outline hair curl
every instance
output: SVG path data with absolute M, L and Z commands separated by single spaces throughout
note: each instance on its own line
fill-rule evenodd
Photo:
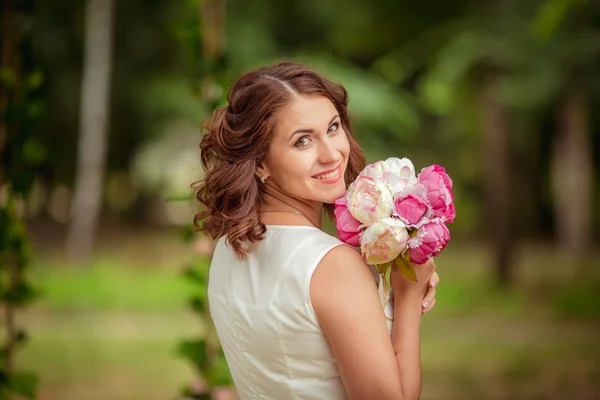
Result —
M 251 244 L 261 240 L 267 228 L 261 221 L 260 207 L 261 203 L 261 185 L 255 173 L 257 168 L 267 155 L 270 138 L 275 122 L 272 116 L 277 110 L 291 101 L 295 95 L 318 95 L 326 97 L 332 102 L 338 112 L 350 145 L 349 161 L 345 174 L 346 185 L 353 182 L 366 163 L 363 153 L 352 134 L 347 106 L 348 94 L 343 86 L 332 82 L 300 64 L 283 62 L 270 66 L 259 68 L 240 77 L 232 86 L 228 94 L 228 105 L 215 110 L 211 119 L 201 124 L 205 133 L 200 143 L 201 160 L 204 171 L 203 177 L 191 186 L 203 208 L 194 217 L 195 230 L 204 232 L 214 239 L 226 236 L 227 242 L 237 256 L 243 258 L 248 252 Z M 331 217 L 333 208 L 332 204 L 325 204 L 325 209 Z

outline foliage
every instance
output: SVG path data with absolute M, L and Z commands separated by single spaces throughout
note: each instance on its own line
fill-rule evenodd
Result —
M 225 7 L 224 0 L 192 1 L 188 3 L 192 17 L 188 18 L 179 33 L 182 46 L 186 50 L 190 84 L 203 106 L 205 115 L 211 114 L 214 109 L 226 102 L 227 70 L 226 58 L 221 45 L 224 33 L 221 29 L 224 15 L 218 12 Z M 185 387 L 181 394 L 187 399 L 211 399 L 213 389 L 222 386 L 231 386 L 232 382 L 223 351 L 220 345 L 210 314 L 207 294 L 209 265 L 200 259 L 185 269 L 185 278 L 195 286 L 193 294 L 189 301 L 192 310 L 203 323 L 204 335 L 197 338 L 184 340 L 179 344 L 178 353 L 192 364 L 200 376 L 203 382 L 200 388 Z M 186 230 L 184 238 L 189 241 L 199 239 Z
M 120 172 L 128 177 L 131 162 L 142 145 L 160 136 L 166 122 L 180 114 L 173 110 L 172 96 L 153 92 L 154 84 L 182 76 L 178 69 L 182 62 L 181 50 L 170 30 L 169 23 L 174 20 L 180 21 L 184 2 L 134 0 L 115 4 L 114 27 L 114 62 L 111 82 L 110 119 L 108 129 L 109 136 L 107 154 L 107 177 Z M 51 156 L 42 162 L 40 178 L 49 189 L 62 185 L 71 186 L 73 180 L 77 142 L 82 66 L 84 1 L 70 0 L 57 2 L 52 0 L 36 0 L 35 8 L 36 23 L 31 26 L 36 51 L 44 71 L 45 84 L 40 94 L 45 103 L 40 116 L 40 127 L 35 136 Z M 124 211 L 122 217 L 132 219 L 140 214 Z M 140 202 L 132 202 L 131 207 L 125 211 L 140 207 Z
M 116 12 L 114 77 L 112 94 L 108 178 L 118 174 L 128 180 L 133 200 L 119 210 L 108 203 L 106 208 L 123 220 L 147 221 L 155 216 L 154 201 L 173 187 L 186 192 L 188 176 L 199 173 L 197 158 L 198 124 L 210 114 L 214 102 L 200 101 L 203 76 L 210 75 L 218 82 L 216 97 L 222 102 L 224 92 L 235 77 L 253 67 L 283 59 L 302 61 L 348 87 L 354 129 L 370 160 L 405 154 L 422 166 L 436 162 L 447 166 L 455 181 L 461 216 L 452 231 L 477 238 L 482 232 L 482 164 L 486 157 L 480 150 L 479 112 L 473 94 L 477 88 L 480 66 L 492 58 L 502 68 L 501 99 L 510 110 L 510 130 L 519 152 L 513 173 L 526 169 L 530 175 L 525 180 L 540 182 L 524 212 L 535 235 L 552 230 L 553 196 L 547 192 L 549 150 L 555 128 L 554 114 L 563 88 L 578 79 L 592 95 L 593 110 L 600 99 L 600 81 L 597 77 L 598 3 L 587 0 L 502 0 L 502 12 L 488 12 L 486 4 L 462 0 L 450 2 L 435 1 L 430 3 L 382 1 L 368 6 L 357 0 L 306 1 L 290 0 L 284 4 L 277 0 L 251 1 L 226 1 L 226 52 L 211 60 L 203 59 L 201 47 L 199 6 L 207 1 L 189 0 L 183 2 L 134 0 L 118 4 Z M 52 156 L 44 162 L 42 177 L 50 189 L 71 184 L 75 152 L 80 73 L 82 2 L 71 1 L 37 0 L 35 38 L 47 76 L 44 94 L 43 127 L 36 136 Z M 591 131 L 596 145 L 600 140 L 597 113 L 590 113 Z M 185 120 L 186 128 L 173 124 Z M 600 158 L 596 155 L 596 171 L 600 166 Z M 523 157 L 534 152 L 536 157 Z
M 600 51 L 600 31 L 591 25 L 579 25 L 576 17 L 582 13 L 594 13 L 592 7 L 586 7 L 586 1 L 574 0 L 549 0 L 542 3 L 538 10 L 526 11 L 503 8 L 499 13 L 478 13 L 471 22 L 447 37 L 440 48 L 433 55 L 424 76 L 420 81 L 419 90 L 426 106 L 435 114 L 448 115 L 461 105 L 461 90 L 467 80 L 479 77 L 477 71 L 484 64 L 492 62 L 500 69 L 502 102 L 510 107 L 533 110 L 546 106 L 552 102 L 560 88 L 571 82 L 574 66 L 589 86 L 595 76 L 582 69 L 583 65 L 591 66 Z
M 204 335 L 200 337 L 181 341 L 178 346 L 178 354 L 192 364 L 195 369 L 199 374 L 203 382 L 201 390 L 196 391 L 191 387 L 187 387 L 182 390 L 182 394 L 188 399 L 210 399 L 210 394 L 213 389 L 221 386 L 231 386 L 232 382 L 223 351 L 219 345 L 209 311 L 207 290 L 209 265 L 203 259 L 199 259 L 185 269 L 184 276 L 194 287 L 193 293 L 189 300 L 189 305 L 198 318 L 203 322 L 204 330 Z
M 38 96 L 42 80 L 42 74 L 37 67 L 32 54 L 31 31 L 30 27 L 33 22 L 31 2 L 20 2 L 16 8 L 12 8 L 5 2 L 3 6 L 2 45 L 3 52 L 0 73 L 1 88 L 0 97 L 0 207 L 0 301 L 3 308 L 3 341 L 0 351 L 0 399 L 11 399 L 17 395 L 34 399 L 37 379 L 34 375 L 16 370 L 15 355 L 17 349 L 27 341 L 28 335 L 19 326 L 16 319 L 17 310 L 27 305 L 34 299 L 36 293 L 25 275 L 30 263 L 29 239 L 23 216 L 23 207 L 34 182 L 35 168 L 45 157 L 45 152 L 34 134 L 34 127 L 41 108 Z
M 158 176 L 173 187 L 187 190 L 185 167 L 173 168 L 190 159 L 197 166 L 198 123 L 222 100 L 227 85 L 238 75 L 256 66 L 287 58 L 304 62 L 349 88 L 354 129 L 370 160 L 406 154 L 419 165 L 446 164 L 454 179 L 459 220 L 452 231 L 479 241 L 482 228 L 483 164 L 487 155 L 481 151 L 478 104 L 473 93 L 478 89 L 481 67 L 491 60 L 501 67 L 501 101 L 509 110 L 513 175 L 525 183 L 510 196 L 521 202 L 519 231 L 531 229 L 536 239 L 547 239 L 555 224 L 551 212 L 554 200 L 548 187 L 550 146 L 557 128 L 555 114 L 562 90 L 578 82 L 590 95 L 590 125 L 596 172 L 600 171 L 600 87 L 598 71 L 600 2 L 585 0 L 502 0 L 500 12 L 485 10 L 493 2 L 453 1 L 414 2 L 385 0 L 371 3 L 355 0 L 267 0 L 257 1 L 227 0 L 226 51 L 214 60 L 202 59 L 199 6 L 208 0 L 132 0 L 119 3 L 116 10 L 115 59 L 111 109 L 108 177 L 119 174 L 129 180 L 131 188 L 152 187 L 127 205 L 111 222 L 135 219 L 144 226 L 158 220 L 155 204 L 161 201 L 161 185 L 146 175 Z M 80 95 L 83 4 L 75 0 L 34 0 L 6 1 L 22 8 L 17 20 L 19 68 L 0 68 L 1 96 L 9 100 L 0 112 L 7 134 L 0 131 L 0 296 L 9 311 L 26 304 L 37 293 L 25 278 L 31 256 L 23 217 L 34 178 L 42 180 L 50 191 L 72 182 Z M 113 276 L 112 265 L 91 270 L 85 275 L 51 269 L 45 264 L 31 275 L 48 289 L 44 304 L 53 310 L 95 312 L 102 307 L 133 312 L 176 310 L 188 283 L 195 289 L 191 303 L 198 321 L 209 320 L 205 302 L 206 282 L 186 275 L 186 284 L 164 276 L 168 271 L 141 277 L 135 273 Z M 453 282 L 439 291 L 438 313 L 450 307 L 450 317 L 472 315 L 472 307 L 482 305 L 494 315 L 519 311 L 526 294 L 508 300 L 503 293 L 490 293 L 479 279 L 462 282 L 451 272 Z M 206 334 L 181 343 L 180 351 L 200 375 L 206 375 L 212 384 L 227 382 L 226 367 L 220 351 L 207 351 Z M 558 297 L 551 299 L 559 315 L 597 318 L 597 284 L 562 287 Z M 30 391 L 34 378 L 16 373 L 0 376 L 0 387 L 19 386 L 23 393 Z M 145 146 L 153 144 L 161 149 L 144 158 L 140 168 L 157 173 L 133 175 L 131 168 Z M 203 78 L 210 74 L 220 87 L 213 102 L 201 98 Z M 43 353 L 32 355 L 31 366 L 42 365 L 57 348 L 51 339 Z M 182 139 L 167 127 L 177 118 L 190 121 Z M 461 268 L 475 256 L 466 252 L 447 264 Z M 548 261 L 540 264 L 540 277 L 563 268 Z M 64 339 L 64 346 L 85 342 L 94 330 L 91 323 L 88 333 L 77 333 L 79 341 Z M 199 275 L 207 274 L 207 264 L 200 260 L 189 268 Z M 27 341 L 15 327 L 13 348 Z M 595 205 L 600 204 L 600 184 L 595 180 Z M 595 225 L 600 228 L 600 207 L 595 208 Z M 489 306 L 492 295 L 502 310 Z M 437 364 L 445 349 L 430 359 Z M 177 203 L 189 208 L 187 196 Z M 38 345 L 37 339 L 23 354 Z M 49 372 L 62 369 L 51 364 Z M 520 263 L 519 274 L 528 265 Z M 135 365 L 137 370 L 151 366 Z

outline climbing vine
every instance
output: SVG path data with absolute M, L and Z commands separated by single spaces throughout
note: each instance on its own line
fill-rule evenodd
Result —
M 42 82 L 42 74 L 35 64 L 32 51 L 33 1 L 18 1 L 4 0 L 2 7 L 1 32 L 0 101 L 0 299 L 2 326 L 2 341 L 0 345 L 0 400 L 17 398 L 35 398 L 37 379 L 35 375 L 15 369 L 15 359 L 18 349 L 27 341 L 28 335 L 20 326 L 18 320 L 18 310 L 29 304 L 37 294 L 27 279 L 26 271 L 30 264 L 31 251 L 24 216 L 25 205 L 34 182 L 35 169 L 45 158 L 44 150 L 35 137 L 34 125 L 41 110 L 39 92 Z
M 194 0 L 189 2 L 190 17 L 178 27 L 177 34 L 185 50 L 189 68 L 191 88 L 202 101 L 205 110 L 198 110 L 206 116 L 225 101 L 226 64 L 224 55 L 223 26 L 224 22 L 225 4 L 223 0 Z M 186 386 L 181 393 L 185 399 L 206 400 L 218 397 L 217 390 L 232 386 L 232 379 L 210 315 L 207 296 L 209 261 L 204 254 L 185 267 L 184 275 L 193 288 L 189 303 L 191 308 L 203 325 L 203 333 L 197 337 L 184 340 L 179 343 L 178 353 L 193 365 L 199 376 L 199 384 Z M 204 239 L 189 229 L 185 231 L 185 240 L 189 243 Z M 183 200 L 188 202 L 190 197 L 184 196 Z

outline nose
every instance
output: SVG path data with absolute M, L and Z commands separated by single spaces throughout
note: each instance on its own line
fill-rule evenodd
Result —
M 324 140 L 321 144 L 319 151 L 319 162 L 322 164 L 335 164 L 339 162 L 343 157 L 341 152 L 336 145 L 335 141 L 329 140 Z

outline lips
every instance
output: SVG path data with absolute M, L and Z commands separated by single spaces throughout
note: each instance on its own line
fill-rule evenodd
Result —
M 324 183 L 334 183 L 338 181 L 341 177 L 341 165 L 339 165 L 339 166 L 331 170 L 315 175 L 311 176 L 314 178 Z

